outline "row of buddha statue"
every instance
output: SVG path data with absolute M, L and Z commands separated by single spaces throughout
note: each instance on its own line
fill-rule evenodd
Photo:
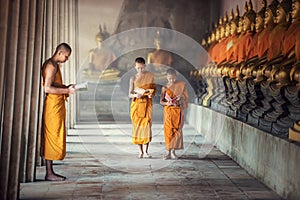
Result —
M 247 123 L 260 129 L 278 136 L 291 139 L 291 140 L 300 141 L 300 98 L 299 94 L 300 88 L 300 0 L 281 0 L 283 1 L 273 0 L 268 6 L 265 0 L 262 1 L 262 5 L 259 11 L 254 12 L 251 0 L 245 4 L 243 16 L 239 14 L 239 8 L 237 7 L 235 13 L 232 9 L 230 16 L 221 17 L 218 23 L 205 39 L 203 39 L 202 44 L 207 51 L 210 59 L 201 62 L 199 70 L 191 71 L 191 78 L 200 80 L 202 87 L 197 88 L 198 103 L 204 106 L 210 107 L 215 110 Z

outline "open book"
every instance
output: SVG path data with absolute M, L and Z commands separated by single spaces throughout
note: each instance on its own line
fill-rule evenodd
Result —
M 138 87 L 134 89 L 134 92 L 138 94 L 140 94 L 146 96 L 152 94 L 153 94 L 154 90 L 155 89 L 146 89 L 146 90 L 142 88 L 138 88 Z
M 82 82 L 84 83 L 80 83 L 75 85 L 75 89 L 79 90 L 80 91 L 87 91 L 88 89 L 88 83 L 86 82 Z
M 173 97 L 175 98 L 171 98 L 168 94 L 167 92 L 165 95 L 165 99 L 169 102 L 173 104 L 177 102 L 175 101 L 179 101 L 180 99 L 180 97 L 178 96 Z

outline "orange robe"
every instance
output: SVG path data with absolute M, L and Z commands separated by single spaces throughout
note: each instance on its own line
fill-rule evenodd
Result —
M 246 32 L 241 39 L 238 46 L 238 62 L 240 62 L 244 61 L 249 58 L 249 48 L 253 37 L 253 33 L 249 31 L 250 32 Z
M 271 33 L 269 37 L 269 45 L 267 55 L 267 59 L 269 60 L 273 60 L 271 59 L 275 58 L 283 53 L 283 44 L 282 42 L 284 38 L 285 33 L 288 27 L 286 24 L 278 24 Z
M 164 106 L 164 133 L 166 149 L 168 150 L 173 149 L 183 149 L 183 144 L 182 129 L 184 121 L 184 114 L 183 110 L 187 108 L 188 104 L 188 93 L 186 89 L 185 83 L 182 81 L 176 81 L 171 87 L 166 89 L 166 94 L 164 95 L 168 94 L 171 98 L 177 97 L 175 96 L 180 96 L 181 105 L 179 106 Z
M 272 31 L 274 27 L 275 26 L 269 26 L 265 28 L 264 29 L 258 37 L 257 48 L 258 57 L 260 58 L 264 56 L 267 53 L 269 45 L 269 38 L 270 34 Z
M 68 95 L 62 94 L 46 94 L 44 102 L 43 119 L 42 132 L 41 151 L 41 155 L 44 159 L 49 160 L 61 160 L 65 158 L 66 152 L 66 130 L 65 123 L 66 113 L 65 102 Z M 54 84 L 58 87 L 66 87 L 62 83 L 62 78 L 59 66 L 55 75 Z M 44 68 L 42 72 L 43 74 L 43 82 L 45 77 L 45 72 Z
M 140 98 L 136 98 L 132 99 L 130 110 L 130 114 L 132 122 L 132 143 L 135 144 L 146 144 L 150 142 L 152 138 L 151 126 L 152 124 L 152 98 L 148 98 L 148 96 L 144 96 Z M 134 82 L 134 88 L 150 89 L 154 89 L 153 95 L 154 93 L 155 95 L 156 86 L 154 83 L 154 75 L 150 72 L 145 72 L 142 77 Z
M 283 50 L 284 56 L 288 56 L 289 53 L 292 52 L 293 48 L 295 48 L 296 41 L 298 34 L 299 36 L 300 28 L 300 18 L 298 19 L 296 19 L 290 26 L 286 32 L 284 37 L 283 46 Z
M 298 35 L 295 42 L 295 51 L 296 61 L 300 61 L 300 35 Z
M 236 61 L 237 59 L 237 57 L 235 53 L 236 49 L 236 46 L 239 36 L 238 34 L 233 34 L 235 35 L 230 36 L 228 42 L 226 46 L 226 61 L 230 62 L 231 61 Z
M 248 53 L 248 58 L 251 58 L 258 55 L 257 45 L 258 43 L 258 38 L 259 36 L 262 32 L 262 30 L 261 30 L 257 32 L 253 35 L 253 38 L 249 46 Z

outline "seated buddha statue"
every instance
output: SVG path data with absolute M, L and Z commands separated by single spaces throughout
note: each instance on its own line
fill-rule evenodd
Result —
M 273 61 L 278 59 L 277 58 L 281 58 L 283 54 L 283 42 L 282 42 L 285 36 L 285 32 L 286 32 L 290 24 L 290 19 L 289 14 L 291 11 L 292 5 L 291 0 L 284 0 L 278 4 L 276 11 L 276 15 L 275 20 L 277 25 L 274 28 L 269 37 L 269 42 L 267 55 L 267 59 L 269 63 L 270 64 L 275 62 Z M 281 60 L 283 59 L 279 59 L 279 62 L 283 61 Z M 276 40 L 279 42 L 274 42 Z
M 248 8 L 247 12 L 243 15 L 242 20 L 243 18 L 243 23 L 242 27 L 243 29 L 243 33 L 241 37 L 237 47 L 238 59 L 238 63 L 245 62 L 249 57 L 249 48 L 253 38 L 255 21 L 256 14 L 253 10 L 251 0 L 248 4 Z
M 148 53 L 147 60 L 148 66 L 150 71 L 151 71 L 154 73 L 156 82 L 161 83 L 165 81 L 165 77 L 167 69 L 167 68 L 171 66 L 172 64 L 173 59 L 171 53 L 162 49 L 161 50 L 161 45 L 163 45 L 164 40 L 160 34 L 160 32 L 158 31 L 156 36 L 154 39 L 154 44 L 156 48 L 154 51 Z
M 295 59 L 295 53 L 296 55 L 295 49 L 300 50 L 300 48 L 298 48 L 298 45 L 300 45 L 299 40 L 298 43 L 296 42 L 299 36 L 300 28 L 300 0 L 294 0 L 292 4 L 292 9 L 291 14 L 292 22 L 288 29 L 285 33 L 283 43 L 283 53 L 286 59 L 292 59 L 297 62 L 300 59 L 299 54 L 300 56 L 300 52 L 297 53 L 296 60 Z
M 105 78 L 110 77 L 107 79 L 116 79 L 120 72 L 117 68 L 113 68 L 109 65 L 114 62 L 116 60 L 116 56 L 115 55 L 111 50 L 107 48 L 102 45 L 103 41 L 107 38 L 107 33 L 106 31 L 102 31 L 101 24 L 99 27 L 100 31 L 99 32 L 96 36 L 96 42 L 97 46 L 89 51 L 88 63 L 88 67 L 83 70 L 83 73 L 86 78 L 91 79 L 89 78 L 94 78 L 98 79 L 100 77 Z M 106 75 L 102 76 L 102 73 L 106 71 L 109 67 L 109 73 L 106 73 Z
M 252 61 L 249 62 L 253 62 L 257 63 L 258 57 L 258 48 L 257 50 L 258 42 L 258 38 L 264 29 L 264 24 L 265 12 L 267 4 L 266 0 L 263 0 L 262 3 L 262 7 L 259 12 L 258 11 L 255 17 L 255 32 L 253 36 L 252 40 L 249 46 L 248 55 L 248 59 Z
M 257 55 L 261 62 L 263 62 L 264 59 L 266 62 L 266 55 L 268 51 L 269 47 L 269 38 L 270 34 L 274 28 L 275 26 L 275 21 L 277 6 L 279 2 L 277 0 L 273 0 L 270 5 L 267 6 L 265 11 L 264 20 L 264 28 L 258 36 L 257 41 Z

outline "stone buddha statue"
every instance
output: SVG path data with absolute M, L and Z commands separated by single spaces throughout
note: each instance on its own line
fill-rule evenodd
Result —
M 155 50 L 149 53 L 148 52 L 147 60 L 148 66 L 150 71 L 151 71 L 154 73 L 156 81 L 159 82 L 164 82 L 166 73 L 168 67 L 171 67 L 173 59 L 171 53 L 162 49 L 161 50 L 161 45 L 163 45 L 164 39 L 161 35 L 159 31 L 157 31 L 156 36 L 154 39 L 154 44 L 156 48 Z
M 102 45 L 104 40 L 107 39 L 108 35 L 109 35 L 106 30 L 102 30 L 102 28 L 100 24 L 98 33 L 96 36 L 96 42 L 97 46 L 89 51 L 88 63 L 88 67 L 82 71 L 84 75 L 87 79 L 99 79 L 99 78 L 107 80 L 116 80 L 120 72 L 119 70 L 110 66 L 116 59 L 115 55 L 111 50 L 107 48 Z

